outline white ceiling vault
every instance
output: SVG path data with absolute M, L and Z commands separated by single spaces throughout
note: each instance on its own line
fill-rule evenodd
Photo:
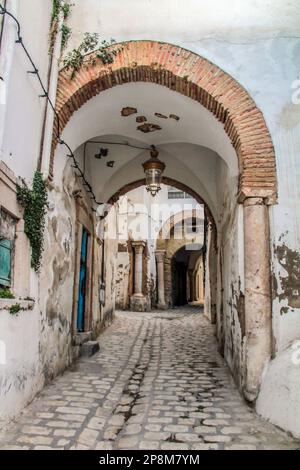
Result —
M 144 83 L 131 83 L 112 88 L 101 93 L 85 104 L 72 116 L 63 133 L 63 137 L 76 151 L 76 155 L 83 167 L 83 155 L 84 143 L 88 140 L 99 140 L 107 142 L 128 142 L 139 147 L 155 145 L 160 153 L 158 157 L 167 164 L 164 175 L 187 185 L 201 196 L 215 213 L 217 205 L 218 175 L 225 169 L 231 179 L 238 175 L 238 163 L 236 154 L 222 126 L 212 114 L 196 101 L 156 84 Z M 86 174 L 94 189 L 98 200 L 106 201 L 122 187 L 144 177 L 142 163 L 149 158 L 149 150 L 112 145 L 90 145 L 86 146 Z M 99 160 L 94 157 L 101 146 L 108 148 L 108 156 Z M 138 127 L 146 125 L 152 132 L 142 132 Z M 106 161 L 116 161 L 113 168 L 106 167 Z

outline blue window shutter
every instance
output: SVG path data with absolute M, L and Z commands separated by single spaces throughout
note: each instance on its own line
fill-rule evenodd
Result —
M 12 245 L 12 241 L 5 239 L 0 239 L 0 284 L 6 286 L 10 286 L 11 284 L 11 263 Z

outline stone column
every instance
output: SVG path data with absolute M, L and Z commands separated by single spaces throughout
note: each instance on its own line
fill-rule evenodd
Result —
M 264 367 L 271 355 L 271 317 L 270 258 L 269 220 L 268 209 L 262 198 L 247 198 L 244 202 L 244 258 L 245 280 L 245 334 L 246 338 L 245 347 L 245 368 L 243 389 L 246 398 L 251 401 L 255 400 L 258 394 Z
M 196 272 L 195 277 L 195 299 L 198 303 L 200 296 L 200 291 L 199 287 L 200 281 L 199 274 L 200 273 Z
M 142 285 L 143 275 L 142 270 L 143 262 L 142 264 L 143 258 L 144 242 L 133 242 L 132 244 L 134 248 L 135 252 L 135 277 L 134 290 L 134 294 L 142 294 Z
M 147 301 L 146 297 L 142 294 L 143 276 L 143 253 L 146 242 L 142 241 L 135 241 L 131 243 L 135 252 L 134 275 L 134 293 L 130 300 L 130 306 L 131 310 L 136 311 L 147 311 Z
M 157 308 L 160 309 L 166 309 L 165 296 L 164 274 L 164 266 L 165 250 L 157 250 L 155 253 L 157 265 L 157 281 L 158 297 L 158 301 Z

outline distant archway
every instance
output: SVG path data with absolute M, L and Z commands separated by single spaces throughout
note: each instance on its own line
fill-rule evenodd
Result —
M 207 219 L 211 224 L 213 228 L 215 235 L 216 233 L 216 225 L 214 217 L 209 207 L 201 195 L 194 191 L 188 186 L 178 181 L 168 177 L 162 177 L 162 183 L 176 188 L 179 190 L 187 193 L 199 203 L 199 204 L 204 206 L 204 214 Z M 139 187 L 146 185 L 146 179 L 141 179 L 125 185 L 119 189 L 116 193 L 111 196 L 107 202 L 109 204 L 113 204 L 117 202 L 120 197 L 124 195 L 128 192 Z
M 170 236 L 170 233 L 178 223 L 182 223 L 186 222 L 190 220 L 194 220 L 197 225 L 204 220 L 201 213 L 195 209 L 187 210 L 183 209 L 181 212 L 177 212 L 164 222 L 160 228 L 159 233 L 157 239 L 157 249 L 160 249 L 160 243 L 164 241 L 164 239 Z
M 246 326 L 238 331 L 237 349 L 232 351 L 228 349 L 228 357 L 234 356 L 236 362 L 233 366 L 234 372 L 245 395 L 250 400 L 254 400 L 258 393 L 263 369 L 271 354 L 271 337 L 272 315 L 270 283 L 270 242 L 268 205 L 276 203 L 277 197 L 277 189 L 275 155 L 271 137 L 262 114 L 248 93 L 236 80 L 212 63 L 196 54 L 176 46 L 150 41 L 131 41 L 114 46 L 116 54 L 112 64 L 104 65 L 100 59 L 91 60 L 89 66 L 80 69 L 72 81 L 69 70 L 63 69 L 59 76 L 56 108 L 60 121 L 60 132 L 65 128 L 71 116 L 88 101 L 103 91 L 119 85 L 138 82 L 148 82 L 166 87 L 197 102 L 213 114 L 221 123 L 235 150 L 239 166 L 239 178 L 237 190 L 232 197 L 232 202 L 244 204 L 233 213 L 239 218 L 233 226 L 243 229 L 237 233 L 237 239 L 243 239 L 241 261 L 238 265 L 238 273 L 243 269 L 244 285 L 243 292 L 237 284 L 237 292 L 244 296 L 244 300 L 236 302 L 240 324 Z M 209 245 L 216 247 L 215 251 L 218 256 L 218 264 L 211 269 L 210 279 L 217 278 L 222 286 L 222 243 L 212 244 L 210 236 Z M 110 198 L 108 202 L 114 202 L 122 193 L 144 184 L 144 179 L 130 184 L 130 173 L 122 181 L 126 182 L 123 188 Z M 194 193 L 182 183 L 165 178 L 163 182 L 187 191 L 198 201 L 204 202 L 199 195 Z M 228 297 L 219 308 L 220 319 L 223 315 L 223 305 L 232 305 L 233 291 L 227 288 Z M 205 204 L 205 214 L 210 226 L 216 227 L 211 211 Z M 232 243 L 226 250 L 226 260 L 231 260 L 236 251 Z M 50 173 L 53 173 L 54 155 L 57 138 L 53 138 Z M 225 223 L 220 228 L 220 236 L 224 234 L 229 225 Z M 216 307 L 217 295 L 210 303 Z M 227 326 L 225 320 L 221 319 L 220 324 Z M 210 265 L 208 252 L 206 265 Z M 230 340 L 231 330 L 226 338 Z M 179 180 L 187 180 L 178 175 Z M 197 192 L 197 184 L 192 185 Z M 227 201 L 224 194 L 224 206 Z M 233 280 L 237 283 L 238 277 Z
M 189 250 L 187 245 L 184 245 L 176 251 L 173 255 L 171 259 L 171 270 L 172 292 L 172 302 L 173 306 L 181 306 L 185 305 L 190 301 L 194 301 L 194 295 L 195 281 L 191 274 L 190 270 L 191 256 L 196 253 L 193 253 L 193 250 Z M 197 256 L 200 256 L 201 250 L 200 248 L 197 252 Z M 192 248 L 192 245 L 189 246 Z

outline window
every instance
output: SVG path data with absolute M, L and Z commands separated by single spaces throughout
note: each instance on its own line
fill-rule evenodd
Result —
M 181 191 L 176 188 L 172 187 L 169 187 L 168 190 L 168 199 L 190 199 L 191 197 L 188 193 Z
M 12 255 L 11 257 L 12 249 L 12 243 L 10 240 L 4 239 L 0 239 L 0 285 L 10 287 L 11 283 L 11 263 Z
M 0 211 L 0 286 L 10 287 L 12 283 L 12 271 L 13 249 L 15 236 L 16 220 L 7 213 L 2 209 Z

